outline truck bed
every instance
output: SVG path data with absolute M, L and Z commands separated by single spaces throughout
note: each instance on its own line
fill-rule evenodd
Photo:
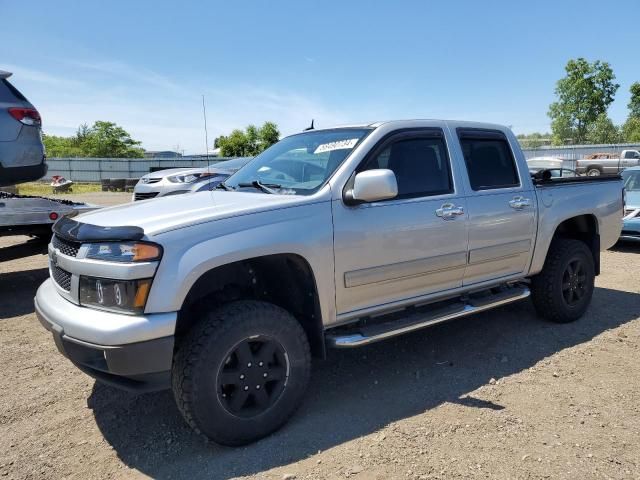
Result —
M 593 183 L 609 181 L 622 181 L 620 174 L 611 174 L 613 175 L 589 176 L 563 177 L 557 177 L 545 179 L 546 178 L 536 178 L 535 174 L 531 177 L 535 186 L 550 186 L 566 184 L 587 183 Z

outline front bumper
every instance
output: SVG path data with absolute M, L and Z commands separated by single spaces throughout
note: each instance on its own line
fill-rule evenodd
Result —
M 4 167 L 0 162 L 0 186 L 7 186 L 37 180 L 43 177 L 48 172 L 48 165 L 45 163 L 44 156 L 41 155 L 42 162 L 35 165 L 26 166 Z
M 48 278 L 39 289 L 34 300 L 36 314 L 39 320 L 46 329 L 52 332 L 58 350 L 84 372 L 102 382 L 131 391 L 151 391 L 169 388 L 174 345 L 173 331 L 176 317 L 176 313 L 151 314 L 140 316 L 125 315 L 108 312 L 103 312 L 76 305 L 61 297 L 53 285 L 52 280 Z M 152 332 L 162 335 L 157 338 Z

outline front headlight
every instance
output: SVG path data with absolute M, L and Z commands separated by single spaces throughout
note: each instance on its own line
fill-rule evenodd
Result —
M 200 176 L 199 174 L 188 174 L 186 175 L 176 175 L 167 177 L 167 180 L 172 183 L 192 183 L 196 181 Z
M 152 279 L 120 280 L 81 276 L 79 288 L 80 292 L 79 299 L 81 305 L 110 311 L 133 314 L 143 314 L 151 284 Z
M 90 243 L 86 258 L 100 260 L 115 262 L 133 262 L 152 261 L 159 260 L 162 255 L 162 248 L 158 245 L 146 242 L 104 242 L 100 243 Z

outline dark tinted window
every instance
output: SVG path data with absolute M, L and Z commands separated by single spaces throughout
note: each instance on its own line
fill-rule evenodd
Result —
M 629 151 L 625 152 L 625 159 L 632 159 L 639 158 L 638 155 L 638 153 L 633 151 Z
M 514 159 L 506 139 L 494 137 L 490 138 L 466 138 L 462 136 L 461 144 L 471 186 L 475 190 L 481 190 L 502 188 L 518 186 L 519 182 Z
M 8 81 L 5 79 L 0 79 L 0 102 L 13 102 L 17 100 L 23 101 L 27 101 L 25 97 Z
M 367 162 L 362 170 L 378 169 L 379 168 L 392 170 L 395 174 L 398 185 L 398 198 L 407 198 L 449 193 L 453 191 L 449 163 L 444 142 L 442 138 L 414 138 L 395 141 Z

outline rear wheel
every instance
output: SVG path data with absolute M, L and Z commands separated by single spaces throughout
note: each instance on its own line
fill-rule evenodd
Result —
M 539 314 L 549 320 L 559 323 L 566 323 L 576 320 L 582 316 L 588 307 L 593 293 L 595 274 L 594 262 L 591 252 L 585 243 L 578 240 L 568 239 L 558 239 L 553 241 L 549 249 L 542 272 L 532 279 L 532 295 L 534 306 Z
M 587 170 L 586 175 L 589 176 L 600 176 L 602 173 L 601 169 L 598 167 L 589 167 Z
M 269 303 L 253 301 L 241 301 L 226 305 L 210 313 L 182 342 L 175 357 L 172 377 L 174 397 L 185 419 L 196 431 L 221 444 L 238 445 L 249 443 L 270 434 L 287 421 L 299 405 L 307 386 L 310 370 L 310 351 L 305 332 L 295 318 L 286 311 Z

